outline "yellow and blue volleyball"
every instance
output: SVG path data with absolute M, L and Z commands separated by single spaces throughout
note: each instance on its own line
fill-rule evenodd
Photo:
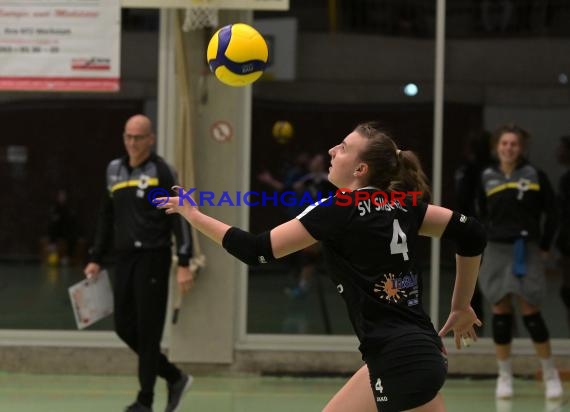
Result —
M 237 23 L 222 27 L 210 39 L 207 50 L 207 59 L 210 69 L 221 82 L 230 86 L 241 87 L 252 83 L 261 77 L 266 67 L 269 55 L 267 43 L 261 34 L 251 26 L 241 23 Z

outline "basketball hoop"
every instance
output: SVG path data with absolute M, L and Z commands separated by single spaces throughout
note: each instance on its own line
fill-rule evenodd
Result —
M 218 26 L 218 9 L 216 8 L 200 6 L 194 6 L 186 9 L 185 17 L 182 29 L 185 32 L 206 28 L 213 28 Z

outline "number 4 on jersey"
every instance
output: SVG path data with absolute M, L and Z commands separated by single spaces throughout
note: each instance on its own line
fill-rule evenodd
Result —
M 390 245 L 390 250 L 391 254 L 402 254 L 404 261 L 409 260 L 408 253 L 407 243 L 407 239 L 406 235 L 402 230 L 399 223 L 398 219 L 394 219 L 393 224 L 393 232 L 392 239 Z

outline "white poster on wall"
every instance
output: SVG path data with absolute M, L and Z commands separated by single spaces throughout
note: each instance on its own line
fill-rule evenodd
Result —
M 119 0 L 0 0 L 0 81 L 0 90 L 77 91 L 119 91 L 120 63 L 120 7 Z

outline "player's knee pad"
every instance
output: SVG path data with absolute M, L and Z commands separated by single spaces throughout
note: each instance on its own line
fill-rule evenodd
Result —
M 570 308 L 570 287 L 562 287 L 560 291 L 560 295 L 563 302 L 567 308 Z
M 529 315 L 523 316 L 523 321 L 526 328 L 534 343 L 541 343 L 546 342 L 549 338 L 549 334 L 546 325 L 540 312 Z
M 513 314 L 493 314 L 493 339 L 496 344 L 509 344 L 512 340 L 512 336 Z

